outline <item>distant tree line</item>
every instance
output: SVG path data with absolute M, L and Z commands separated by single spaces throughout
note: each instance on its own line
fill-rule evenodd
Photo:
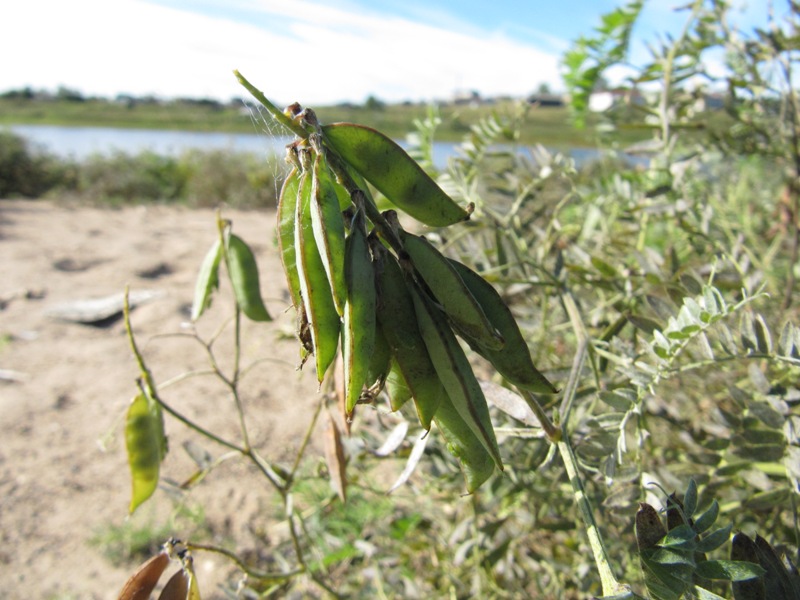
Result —
M 21 88 L 11 89 L 0 93 L 0 99 L 28 101 L 61 101 L 81 103 L 90 101 L 99 102 L 113 102 L 130 105 L 175 104 L 180 104 L 198 106 L 203 106 L 214 109 L 221 109 L 227 106 L 241 106 L 243 101 L 241 97 L 232 98 L 228 103 L 211 98 L 200 98 L 182 97 L 166 99 L 150 94 L 138 96 L 126 93 L 117 94 L 113 99 L 99 96 L 85 95 L 79 90 L 65 86 L 60 86 L 54 91 L 43 89 L 35 89 L 29 85 Z

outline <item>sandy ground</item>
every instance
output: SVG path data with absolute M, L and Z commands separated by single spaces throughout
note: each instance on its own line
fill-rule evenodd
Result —
M 17 381 L 0 380 L 0 598 L 113 599 L 137 563 L 114 566 L 102 547 L 89 541 L 99 533 L 126 521 L 130 484 L 122 434 L 122 416 L 135 390 L 136 368 L 120 319 L 102 328 L 57 320 L 47 314 L 61 303 L 116 294 L 129 284 L 132 290 L 158 290 L 166 295 L 134 309 L 131 317 L 140 344 L 158 382 L 206 365 L 201 346 L 187 337 L 156 337 L 185 330 L 197 270 L 217 231 L 213 211 L 150 206 L 108 210 L 35 201 L 0 201 L 0 368 Z M 259 259 L 262 291 L 275 322 L 245 325 L 243 346 L 244 362 L 267 357 L 245 380 L 243 389 L 253 444 L 272 460 L 289 459 L 306 427 L 317 392 L 312 370 L 296 372 L 297 345 L 290 335 L 294 320 L 287 308 L 285 285 L 273 241 L 274 212 L 223 212 L 234 223 L 234 230 L 251 244 Z M 188 503 L 205 505 L 207 526 L 221 539 L 236 539 L 253 526 L 253 516 L 275 514 L 274 498 L 260 480 L 234 461 L 224 465 L 193 491 Z M 237 440 L 238 424 L 229 398 L 215 379 L 195 378 L 164 390 L 164 399 L 211 430 Z M 171 448 L 162 475 L 180 482 L 192 473 L 192 464 L 180 445 L 190 437 L 217 457 L 222 451 L 169 418 L 167 425 Z M 197 558 L 199 577 L 206 598 L 223 598 L 215 586 L 233 572 L 228 562 L 211 554 Z M 133 516 L 133 524 L 164 523 L 176 505 L 174 497 L 159 488 L 152 501 Z M 197 329 L 208 337 L 230 313 L 229 291 L 225 288 Z M 228 331 L 218 343 L 222 364 L 230 365 Z M 103 451 L 98 441 L 115 432 Z

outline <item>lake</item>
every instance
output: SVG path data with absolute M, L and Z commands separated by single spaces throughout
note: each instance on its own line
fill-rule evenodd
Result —
M 106 127 L 80 127 L 37 125 L 12 125 L 7 128 L 29 140 L 36 145 L 58 156 L 80 160 L 95 154 L 109 154 L 118 151 L 133 155 L 147 150 L 163 155 L 176 156 L 188 150 L 224 150 L 249 152 L 266 156 L 277 154 L 281 156 L 292 137 L 275 136 L 264 133 L 229 133 L 116 128 Z M 445 167 L 449 158 L 455 155 L 457 143 L 449 142 L 434 142 L 434 163 L 441 168 Z M 599 151 L 594 149 L 576 148 L 570 151 L 578 166 L 599 157 Z

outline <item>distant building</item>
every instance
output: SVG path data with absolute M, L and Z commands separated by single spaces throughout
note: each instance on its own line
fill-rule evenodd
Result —
M 589 98 L 589 110 L 593 112 L 604 112 L 615 106 L 622 104 L 644 104 L 644 99 L 640 93 L 636 90 L 619 88 L 615 89 L 605 89 L 596 91 L 591 94 Z
M 456 91 L 453 95 L 451 102 L 455 105 L 464 105 L 477 106 L 485 102 L 481 97 L 478 91 L 474 90 L 469 91 Z
M 565 102 L 563 96 L 550 93 L 535 93 L 528 96 L 527 101 L 528 103 L 543 107 L 559 107 L 564 106 Z

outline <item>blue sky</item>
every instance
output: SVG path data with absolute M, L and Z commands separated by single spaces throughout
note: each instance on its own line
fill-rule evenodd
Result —
M 139 95 L 210 97 L 224 100 L 246 95 L 230 73 L 237 68 L 277 103 L 299 102 L 309 105 L 348 101 L 361 102 L 370 95 L 389 101 L 442 99 L 462 90 L 476 90 L 482 94 L 524 96 L 543 83 L 560 90 L 559 59 L 572 40 L 596 27 L 601 15 L 619 4 L 610 0 L 230 0 L 18 0 L 4 9 L 5 26 L 0 51 L 5 58 L 0 74 L 0 90 L 29 86 L 53 90 L 62 85 L 90 94 L 114 97 L 118 92 Z M 681 0 L 648 0 L 637 35 L 634 55 L 643 52 L 642 39 L 652 39 L 653 32 L 676 31 L 684 19 L 672 10 Z M 751 21 L 767 2 L 752 0 L 744 18 Z

